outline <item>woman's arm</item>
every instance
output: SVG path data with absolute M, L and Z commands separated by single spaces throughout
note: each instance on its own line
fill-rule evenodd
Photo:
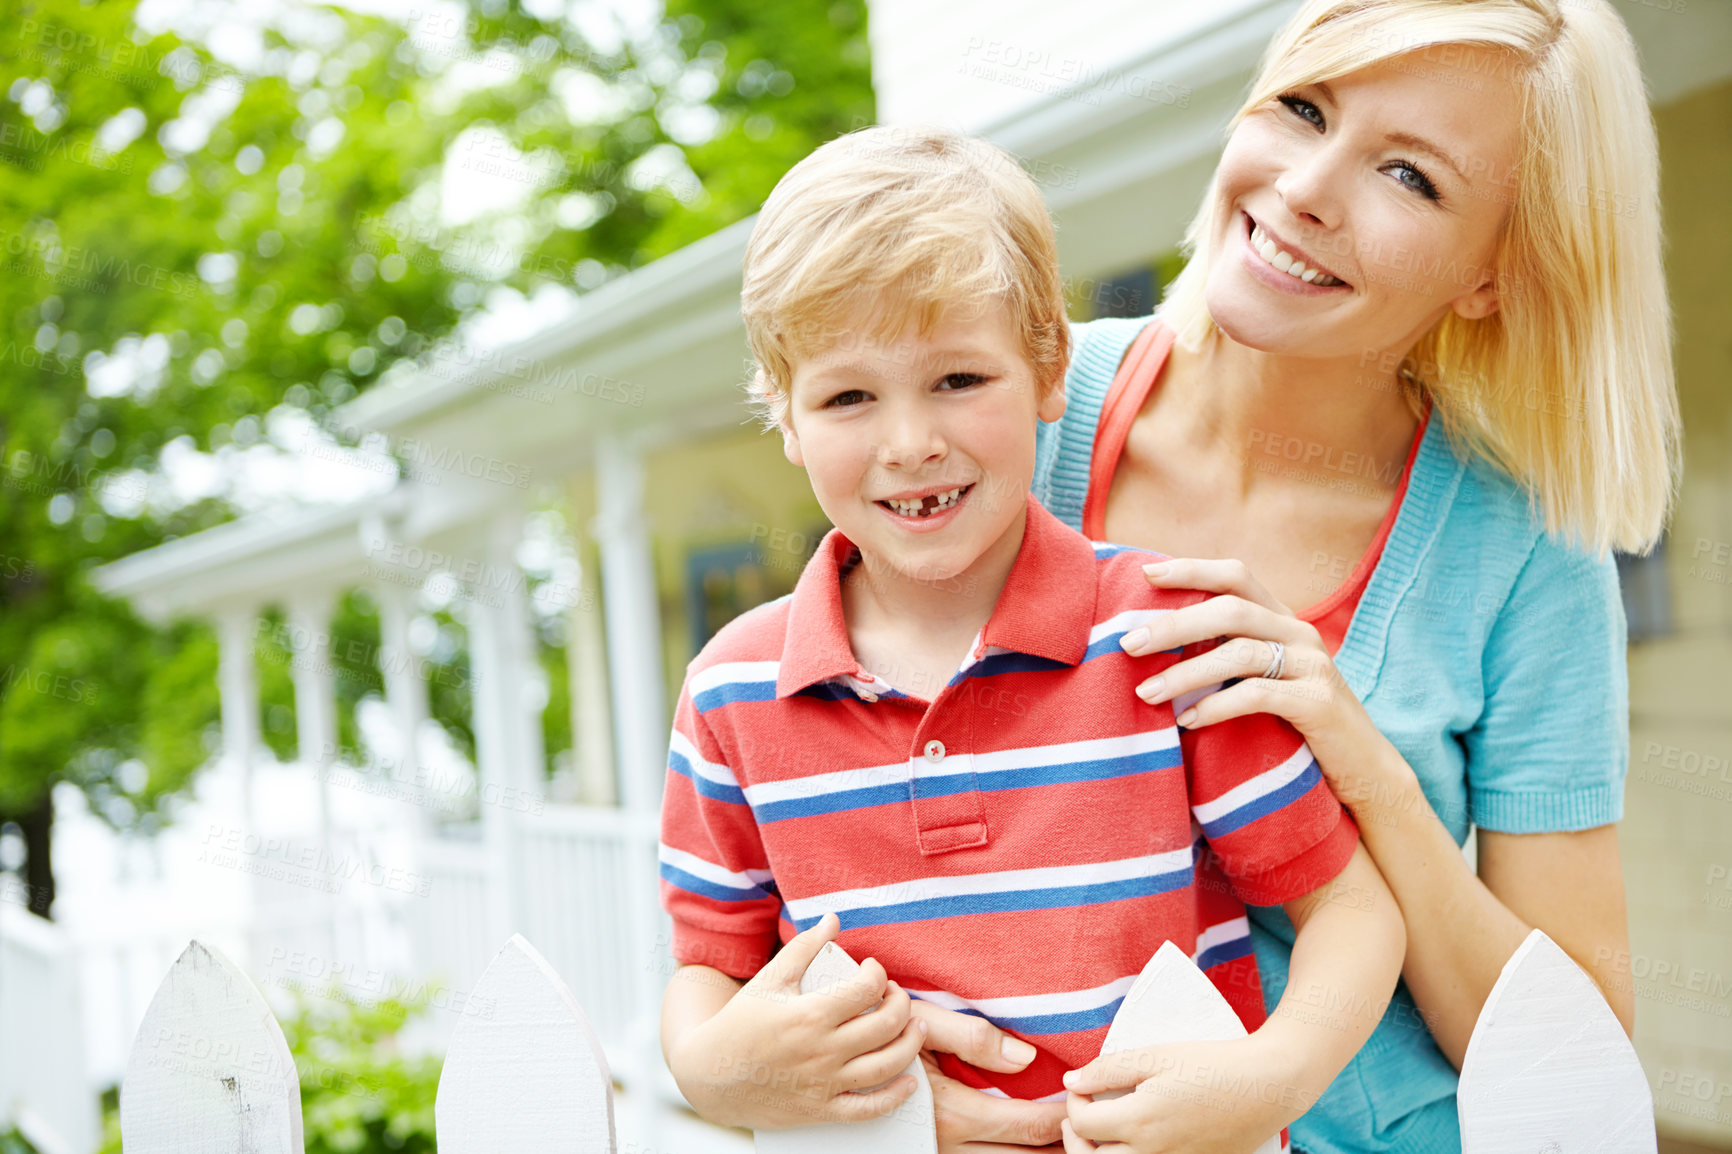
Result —
M 1532 927 L 1544 930 L 1594 978 L 1628 1031 L 1632 1021 L 1623 884 L 1614 831 L 1609 826 L 1575 833 L 1515 835 L 1480 832 L 1481 877 L 1476 875 L 1424 795 L 1413 770 L 1380 732 L 1335 666 L 1314 627 L 1300 620 L 1262 588 L 1239 561 L 1184 560 L 1151 567 L 1150 582 L 1164 588 L 1194 588 L 1222 594 L 1157 619 L 1146 638 L 1126 638 L 1131 653 L 1149 653 L 1219 637 L 1230 639 L 1219 647 L 1165 670 L 1159 686 L 1143 686 L 1144 700 L 1164 700 L 1236 677 L 1244 680 L 1205 697 L 1178 719 L 1188 728 L 1264 711 L 1283 717 L 1303 734 L 1336 794 L 1354 814 L 1371 857 L 1384 875 L 1406 919 L 1408 948 L 1402 973 L 1441 1050 L 1458 1069 L 1480 1011 L 1503 966 Z M 1274 655 L 1272 640 L 1287 647 L 1281 679 L 1264 678 Z
M 1253 1149 L 1307 1112 L 1369 1038 L 1383 1014 L 1401 967 L 1404 938 L 1397 906 L 1363 845 L 1354 845 L 1352 856 L 1332 880 L 1282 905 L 1298 930 L 1287 983 L 1277 1006 L 1255 1033 L 1232 1041 L 1169 1043 L 1109 1054 L 1067 1074 L 1065 1150 L 1243 1151 Z M 1105 1090 L 1144 1091 L 1090 1100 Z
M 1516 835 L 1481 830 L 1478 835 L 1479 876 L 1475 876 L 1449 831 L 1436 816 L 1404 758 L 1379 734 L 1351 743 L 1364 751 L 1343 761 L 1344 748 L 1329 756 L 1312 747 L 1335 786 L 1329 764 L 1361 764 L 1358 773 L 1341 775 L 1337 791 L 1359 822 L 1362 838 L 1404 911 L 1408 946 L 1402 974 L 1441 1051 L 1459 1070 L 1478 1016 L 1503 967 L 1533 927 L 1542 928 L 1593 977 L 1628 1033 L 1634 1029 L 1623 880 L 1614 826 L 1578 832 Z

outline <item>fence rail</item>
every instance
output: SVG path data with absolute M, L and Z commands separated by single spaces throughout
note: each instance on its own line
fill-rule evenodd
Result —
M 1656 1148 L 1652 1099 L 1634 1050 L 1593 982 L 1543 933 L 1535 929 L 1507 964 L 1474 1029 L 1463 1067 L 1459 1098 L 1464 1154 L 1575 1154 L 1582 1151 L 1652 1154 Z M 298 1077 L 279 1026 L 250 980 L 219 952 L 194 940 L 164 977 L 134 1043 L 121 1093 L 121 1125 L 127 1154 L 303 1154 Z M 475 990 L 497 1008 L 491 1017 L 465 1017 L 450 1038 L 435 1102 L 436 1140 L 443 1154 L 610 1154 L 616 1150 L 612 1077 L 603 1046 L 579 1002 L 549 962 L 520 935 L 514 934 L 479 977 Z M 1138 976 L 1109 1029 L 1103 1052 L 1242 1035 L 1244 1029 L 1211 984 L 1182 952 L 1167 942 Z M 936 1149 L 931 1096 L 917 1060 L 910 1066 L 923 1087 L 896 1113 L 874 1122 L 760 1133 L 759 1154 L 931 1154 Z M 831 942 L 801 979 L 804 993 L 847 978 L 856 965 Z

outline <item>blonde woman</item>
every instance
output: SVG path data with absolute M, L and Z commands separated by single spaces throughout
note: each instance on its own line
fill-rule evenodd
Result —
M 1610 549 L 1645 550 L 1659 537 L 1676 484 L 1678 418 L 1671 371 L 1655 138 L 1632 41 L 1606 0 L 1309 0 L 1270 45 L 1185 244 L 1190 259 L 1153 318 L 1077 325 L 1065 417 L 1043 429 L 1036 495 L 1090 537 L 1152 548 L 1175 559 L 1149 575 L 1154 586 L 1210 588 L 1221 596 L 1167 617 L 1132 651 L 1151 652 L 1217 636 L 1230 640 L 1138 690 L 1147 700 L 1182 699 L 1180 724 L 1198 728 L 1246 712 L 1274 712 L 1301 729 L 1396 896 L 1408 928 L 1404 981 L 1368 1044 L 1330 1086 L 1289 1085 L 1315 1103 L 1292 1128 L 1293 1147 L 1309 1154 L 1459 1151 L 1454 1088 L 1470 1032 L 1501 967 L 1532 927 L 1542 928 L 1588 971 L 1628 1030 L 1634 1017 L 1626 950 L 1625 896 L 1616 837 L 1628 754 L 1624 622 Z M 1137 1084 L 1149 1071 L 1102 1060 L 1071 1078 L 1067 1103 L 1014 1103 L 939 1084 L 940 1150 L 1013 1151 L 1063 1138 L 1065 1150 L 1157 1151 L 1161 1094 L 1094 1102 L 1078 1095 Z M 1278 909 L 1252 909 L 1249 932 L 1271 1012 L 1285 985 L 1293 932 Z M 1327 1017 L 1362 1013 L 1320 989 L 1293 1001 Z M 1193 1078 L 1181 1089 L 1230 1112 L 1236 1091 Z M 995 1040 L 978 1022 L 968 1048 L 984 1055 Z M 1477 871 L 1459 848 L 1477 827 Z M 1237 683 L 1191 704 L 1197 690 L 1233 678 Z

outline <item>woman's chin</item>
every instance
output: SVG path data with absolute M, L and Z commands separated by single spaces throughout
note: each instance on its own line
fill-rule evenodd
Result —
M 1316 322 L 1281 309 L 1278 303 L 1245 300 L 1244 291 L 1224 284 L 1218 292 L 1213 289 L 1206 294 L 1205 301 L 1209 315 L 1218 329 L 1237 344 L 1268 353 L 1299 353 L 1302 349 L 1314 345 L 1321 334 Z

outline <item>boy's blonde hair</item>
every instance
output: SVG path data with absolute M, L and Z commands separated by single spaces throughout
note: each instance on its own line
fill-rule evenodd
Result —
M 779 424 L 786 412 L 794 358 L 856 340 L 894 340 L 911 320 L 927 335 L 946 313 L 970 315 L 996 299 L 1008 306 L 1041 395 L 1060 383 L 1068 361 L 1070 340 L 1052 221 L 1035 182 L 1008 153 L 985 141 L 938 129 L 880 126 L 849 133 L 819 147 L 782 177 L 760 212 L 744 256 L 742 314 L 755 365 L 747 392 L 769 428 Z M 870 332 L 852 331 L 849 324 L 862 314 L 876 318 Z
M 1507 49 L 1522 98 L 1523 145 L 1510 188 L 1511 204 L 1493 261 L 1502 294 L 1497 312 L 1475 321 L 1450 313 L 1418 341 L 1402 367 L 1459 443 L 1491 460 L 1525 486 L 1548 527 L 1595 549 L 1647 550 L 1663 529 L 1680 473 L 1679 416 L 1671 360 L 1671 320 L 1663 268 L 1656 136 L 1633 42 L 1607 0 L 1308 0 L 1267 49 L 1248 97 L 1227 127 L 1229 133 L 1252 111 L 1295 86 L 1329 80 L 1397 55 L 1461 43 Z M 1220 335 L 1204 303 L 1218 206 L 1211 186 L 1183 241 L 1189 262 L 1164 297 L 1161 312 L 1186 347 L 1196 352 Z

